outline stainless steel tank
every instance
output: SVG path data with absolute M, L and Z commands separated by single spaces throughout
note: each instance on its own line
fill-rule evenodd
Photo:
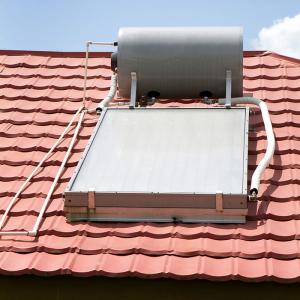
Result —
M 158 92 L 161 98 L 192 98 L 211 93 L 213 97 L 225 97 L 225 82 L 226 70 L 232 70 L 232 97 L 242 96 L 242 70 L 243 46 L 242 29 L 237 27 L 142 27 L 138 28 L 120 28 L 118 39 L 117 68 L 120 97 L 130 98 L 131 72 L 136 72 L 138 81 L 137 92 L 138 98 L 152 91 Z

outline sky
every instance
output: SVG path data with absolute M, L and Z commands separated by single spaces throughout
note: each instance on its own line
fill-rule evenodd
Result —
M 85 51 L 85 41 L 117 41 L 118 28 L 126 26 L 242 26 L 244 30 L 244 50 L 272 50 L 283 54 L 300 58 L 300 0 L 179 0 L 81 0 L 0 0 L 0 49 L 63 51 Z M 111 49 L 95 47 L 93 51 L 106 51 Z

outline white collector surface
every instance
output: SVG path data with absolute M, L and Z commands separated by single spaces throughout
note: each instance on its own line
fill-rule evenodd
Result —
M 71 191 L 87 191 L 92 188 L 96 191 L 127 192 L 191 193 L 214 194 L 218 191 L 235 194 L 243 194 L 246 188 L 244 184 L 245 162 L 244 152 L 245 142 L 245 129 L 246 109 L 241 109 L 159 109 L 138 109 L 134 110 L 122 109 L 108 109 L 103 117 L 90 147 L 71 187 Z

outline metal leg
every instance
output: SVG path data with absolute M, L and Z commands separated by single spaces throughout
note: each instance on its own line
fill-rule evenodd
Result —
M 230 108 L 231 106 L 231 98 L 232 94 L 231 96 L 232 82 L 232 77 L 231 70 L 226 70 L 226 99 L 225 106 L 226 108 Z
M 135 72 L 131 72 L 131 92 L 129 108 L 132 109 L 136 106 L 137 89 L 137 77 Z

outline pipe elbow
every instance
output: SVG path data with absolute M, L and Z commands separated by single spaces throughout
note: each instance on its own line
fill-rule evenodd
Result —
M 111 84 L 110 89 L 106 97 L 100 102 L 96 108 L 97 115 L 98 114 L 100 114 L 105 107 L 108 106 L 109 102 L 113 101 L 112 100 L 115 96 L 117 89 L 117 74 L 114 73 L 111 77 Z
M 37 235 L 37 231 L 35 231 L 31 230 L 33 231 L 28 231 L 28 236 L 31 236 L 35 237 Z

